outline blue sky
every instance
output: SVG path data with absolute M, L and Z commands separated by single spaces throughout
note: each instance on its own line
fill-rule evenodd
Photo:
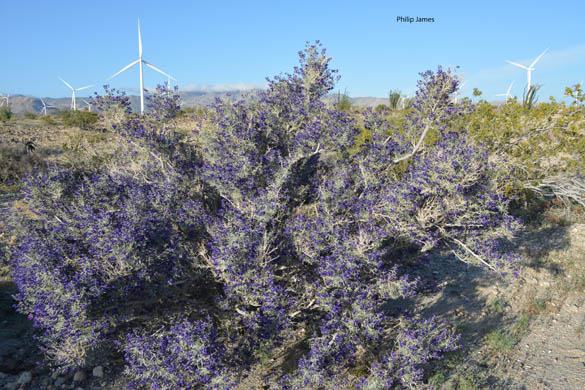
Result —
M 585 80 L 585 35 L 582 27 L 585 14 L 585 2 L 560 0 L 552 2 L 496 0 L 487 2 L 463 1 L 333 1 L 323 0 L 303 1 L 171 1 L 161 2 L 139 1 L 16 1 L 0 0 L 2 51 L 0 58 L 0 92 L 45 97 L 70 97 L 69 89 L 56 78 L 61 76 L 75 87 L 96 84 L 89 92 L 102 91 L 102 84 L 137 90 L 139 74 L 137 66 L 107 83 L 106 78 L 138 58 L 137 20 L 140 16 L 145 60 L 174 76 L 181 88 L 191 89 L 204 88 L 216 90 L 235 85 L 241 88 L 265 85 L 267 77 L 290 72 L 298 62 L 298 51 L 303 49 L 306 41 L 320 40 L 332 58 L 332 67 L 338 69 L 341 79 L 335 88 L 355 96 L 387 97 L 389 90 L 398 89 L 405 93 L 414 93 L 420 72 L 442 65 L 458 65 L 467 82 L 461 96 L 470 95 L 474 87 L 482 89 L 484 98 L 495 100 L 494 94 L 505 92 L 510 82 L 516 81 L 511 93 L 521 98 L 527 72 L 504 62 L 509 60 L 527 65 L 548 47 L 548 52 L 536 65 L 532 77 L 533 83 L 544 84 L 539 95 L 542 102 L 551 95 L 561 99 L 565 87 Z M 153 86 L 167 79 L 145 67 L 145 85 Z M 396 16 L 434 18 L 435 23 L 399 23 Z

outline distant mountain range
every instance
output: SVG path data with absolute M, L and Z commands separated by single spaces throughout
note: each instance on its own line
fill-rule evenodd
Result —
M 193 91 L 188 92 L 180 91 L 179 93 L 184 107 L 208 106 L 215 102 L 216 98 L 233 102 L 249 99 L 250 97 L 258 94 L 261 90 L 253 90 L 247 91 L 233 90 L 235 91 L 213 92 Z M 41 100 L 39 98 L 20 95 L 14 95 L 10 97 L 10 103 L 11 111 L 16 115 L 22 115 L 29 113 L 40 114 L 43 107 Z M 43 98 L 47 105 L 55 106 L 55 108 L 47 108 L 48 113 L 54 113 L 58 110 L 69 110 L 71 102 L 71 97 L 61 98 Z M 387 104 L 389 100 L 385 98 L 365 97 L 355 97 L 351 99 L 353 105 L 364 107 L 374 107 L 380 104 Z M 140 97 L 136 95 L 127 95 L 130 97 L 132 110 L 138 113 L 140 106 Z M 89 101 L 89 97 L 83 97 L 77 96 L 76 103 L 78 110 L 87 107 L 83 100 Z M 337 98 L 337 94 L 330 94 L 323 99 L 327 103 L 334 103 Z

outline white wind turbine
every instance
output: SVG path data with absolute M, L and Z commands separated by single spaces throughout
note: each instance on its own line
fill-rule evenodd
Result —
M 91 112 L 91 104 L 85 100 L 82 101 L 88 106 L 88 111 Z
M 494 96 L 505 96 L 506 103 L 509 98 L 510 98 L 511 94 L 510 96 L 511 89 L 514 83 L 514 81 L 512 81 L 508 88 L 506 93 L 504 94 L 497 94 Z
M 6 106 L 9 106 L 9 102 L 10 94 L 6 94 L 8 95 L 0 95 L 0 107 L 4 104 L 6 104 Z
M 548 50 L 548 48 L 541 54 L 527 67 L 523 65 L 507 60 L 506 61 L 511 64 L 527 71 L 527 90 L 529 90 L 531 85 L 531 73 L 534 69 L 535 70 L 534 66 L 542 57 Z
M 41 110 L 41 114 L 47 115 L 47 108 L 55 108 L 55 106 L 51 105 L 47 105 L 41 97 L 40 99 L 43 105 L 43 108 Z
M 468 82 L 466 81 L 465 81 L 459 85 L 457 90 L 455 91 L 455 95 L 453 101 L 453 103 L 457 104 L 458 102 L 459 95 L 464 85 Z
M 79 88 L 74 88 L 68 83 L 60 77 L 58 77 L 60 80 L 72 90 L 72 101 L 71 106 L 73 110 L 76 110 L 76 91 L 78 91 L 92 87 L 94 85 L 90 85 Z
M 143 64 L 160 73 L 166 76 L 169 80 L 172 79 L 176 81 L 173 77 L 162 71 L 143 59 L 142 56 L 142 45 L 140 27 L 140 22 L 138 18 L 138 32 L 139 54 L 139 58 L 135 61 L 128 65 L 118 72 L 108 78 L 107 80 L 110 80 L 133 66 L 139 63 L 140 75 L 140 94 L 141 114 L 145 113 L 144 112 L 144 95 L 143 72 Z

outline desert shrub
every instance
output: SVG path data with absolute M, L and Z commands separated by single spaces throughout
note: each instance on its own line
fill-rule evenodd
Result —
M 4 106 L 0 107 L 0 121 L 2 121 L 4 123 L 10 120 L 12 116 L 12 112 L 9 105 L 2 105 Z
M 24 115 L 25 118 L 28 119 L 36 119 L 37 117 L 34 113 L 28 112 L 27 111 Z
M 347 92 L 347 90 L 346 89 L 342 95 L 340 91 L 339 90 L 336 101 L 336 105 L 337 109 L 348 113 L 351 112 L 352 106 L 352 102 Z
M 6 221 L 17 235 L 19 244 L 11 249 L 19 311 L 28 315 L 43 332 L 40 337 L 47 357 L 60 367 L 71 368 L 90 363 L 112 347 L 126 358 L 126 371 L 135 387 L 170 389 L 230 389 L 264 356 L 266 350 L 284 348 L 288 335 L 301 340 L 307 347 L 293 372 L 270 373 L 266 383 L 272 389 L 332 388 L 354 380 L 362 389 L 412 388 L 421 384 L 424 364 L 457 347 L 457 337 L 447 325 L 435 320 L 387 313 L 383 305 L 415 295 L 418 281 L 406 275 L 394 247 L 406 241 L 420 253 L 447 246 L 462 260 L 508 274 L 516 271 L 515 259 L 501 250 L 502 240 L 512 234 L 519 223 L 506 214 L 507 200 L 495 191 L 487 154 L 453 129 L 461 112 L 450 104 L 448 97 L 458 85 L 443 71 L 424 73 L 410 121 L 412 135 L 422 136 L 432 127 L 436 132 L 436 141 L 415 150 L 406 136 L 388 135 L 389 122 L 368 110 L 362 120 L 372 137 L 351 154 L 359 126 L 346 112 L 328 107 L 320 100 L 335 86 L 336 75 L 319 43 L 307 44 L 293 73 L 270 78 L 268 89 L 251 102 L 217 102 L 199 134 L 200 150 L 184 141 L 180 133 L 148 117 L 130 117 L 119 132 L 125 139 L 113 164 L 98 169 L 57 169 L 27 178 L 25 200 L 42 221 L 11 213 Z M 368 368 L 354 371 L 358 377 L 350 378 L 343 373 L 356 366 Z
M 523 106 L 528 110 L 532 108 L 536 103 L 538 99 L 536 94 L 541 87 L 541 85 L 531 85 L 528 89 L 524 91 L 523 100 Z
M 389 109 L 388 105 L 380 104 L 374 108 L 374 111 L 383 113 L 388 111 Z
M 537 197 L 551 197 L 579 203 L 585 207 L 585 120 L 585 110 L 578 103 L 568 106 L 554 102 L 537 104 L 529 108 L 514 102 L 509 102 L 503 106 L 495 107 L 486 103 L 479 104 L 475 112 L 468 116 L 468 129 L 472 139 L 487 146 L 493 161 L 497 161 L 502 170 L 495 176 L 501 183 L 502 192 L 510 196 L 514 196 L 526 203 Z
M 10 185 L 11 184 L 18 183 L 36 168 L 42 168 L 45 164 L 44 159 L 47 155 L 43 149 L 39 149 L 34 153 L 26 153 L 25 143 L 11 145 L 7 144 L 0 144 L 0 184 Z
M 84 130 L 90 129 L 98 120 L 99 118 L 98 114 L 94 112 L 74 110 L 70 111 L 63 111 L 61 114 L 61 119 L 66 126 L 75 127 Z
M 176 117 L 181 110 L 180 103 L 180 97 L 178 94 L 178 88 L 176 85 L 172 91 L 165 85 L 158 85 L 155 92 L 152 94 L 147 96 L 147 106 L 150 115 L 154 116 L 155 119 L 160 122 L 165 122 Z
M 393 91 L 395 90 L 389 92 L 389 106 L 392 110 L 396 110 L 398 107 L 401 97 L 401 92 L 397 90 Z
M 90 97 L 90 103 L 100 115 L 100 124 L 107 130 L 119 130 L 132 112 L 130 98 L 126 96 L 125 92 L 117 90 L 106 85 L 104 85 L 104 95 L 102 96 L 96 92 L 94 97 Z
M 39 119 L 43 121 L 46 124 L 52 126 L 57 124 L 57 123 L 53 115 L 41 115 L 43 116 L 39 116 Z

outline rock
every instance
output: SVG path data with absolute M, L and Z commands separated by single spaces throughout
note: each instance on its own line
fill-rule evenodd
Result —
M 78 382 L 83 381 L 87 379 L 87 375 L 83 370 L 82 372 L 81 370 L 74 373 L 73 380 L 74 382 Z
M 18 382 L 14 382 L 6 384 L 4 388 L 7 390 L 16 390 L 19 386 Z
M 66 378 L 62 377 L 58 377 L 54 383 L 55 387 L 59 387 L 60 386 L 66 382 Z
M 21 373 L 17 382 L 19 385 L 24 384 L 26 384 L 32 381 L 32 373 L 29 371 L 25 371 Z
M 102 366 L 97 366 L 93 368 L 92 374 L 94 377 L 103 378 L 104 374 L 104 371 Z
M 8 377 L 8 374 L 1 372 L 0 373 L 0 379 L 2 379 L 6 377 L 7 375 Z

